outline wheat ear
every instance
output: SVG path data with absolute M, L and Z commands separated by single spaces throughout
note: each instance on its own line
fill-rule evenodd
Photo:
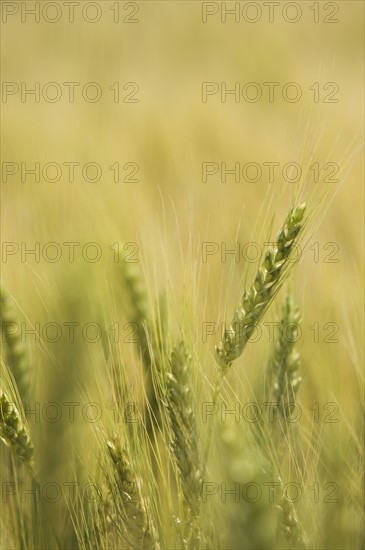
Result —
M 181 484 L 184 501 L 187 512 L 189 525 L 185 542 L 188 548 L 198 548 L 200 544 L 200 532 L 198 520 L 200 507 L 202 484 L 202 471 L 200 467 L 196 425 L 192 402 L 190 365 L 191 359 L 183 342 L 182 342 L 172 350 L 170 362 L 171 372 L 167 373 L 167 403 L 171 427 L 171 449 L 176 462 Z
M 279 503 L 275 505 L 279 513 L 278 537 L 280 540 L 280 535 L 284 533 L 285 540 L 291 549 L 305 548 L 306 546 L 301 525 L 300 525 L 293 502 L 284 496 L 284 485 L 280 476 L 278 476 L 278 480 L 281 492 L 281 497 Z
M 268 365 L 268 379 L 275 405 L 274 410 L 274 417 L 279 412 L 286 421 L 289 418 L 293 407 L 295 396 L 303 379 L 298 374 L 298 370 L 300 366 L 300 355 L 296 348 L 296 344 L 299 328 L 301 321 L 299 308 L 294 304 L 292 296 L 289 294 L 286 299 L 283 308 L 283 313 L 279 325 L 279 337 L 277 342 L 271 359 Z
M 142 497 L 141 482 L 133 472 L 128 455 L 127 449 L 123 448 L 118 438 L 115 437 L 107 442 L 107 447 L 112 461 L 114 472 L 115 486 L 109 479 L 110 491 L 116 507 L 118 516 L 115 520 L 116 527 L 121 533 L 130 550 L 144 549 L 159 550 L 160 546 L 158 540 L 157 534 L 151 518 L 148 513 L 146 498 Z
M 277 236 L 274 246 L 268 250 L 256 276 L 255 281 L 248 291 L 245 291 L 242 297 L 240 306 L 236 310 L 230 329 L 225 331 L 223 339 L 216 348 L 217 357 L 223 374 L 234 360 L 240 356 L 258 324 L 262 318 L 275 294 L 279 288 L 295 243 L 302 228 L 302 221 L 306 207 L 305 203 L 296 207 L 292 207 L 282 227 Z
M 5 392 L 0 389 L 0 437 L 5 444 L 9 447 L 16 457 L 22 460 L 33 477 L 35 477 L 33 457 L 34 450 L 32 442 L 26 425 L 22 418 L 18 408 L 11 401 Z
M 147 337 L 143 324 L 148 318 L 148 309 L 146 291 L 145 286 L 140 269 L 134 264 L 125 261 L 124 255 L 122 254 L 123 267 L 122 272 L 124 282 L 128 292 L 131 304 L 133 307 L 131 321 L 138 325 L 138 333 L 139 345 L 141 356 L 145 365 L 149 365 L 151 361 Z
M 261 320 L 275 295 L 282 285 L 290 257 L 304 224 L 303 220 L 307 204 L 303 203 L 291 208 L 277 236 L 274 244 L 267 252 L 251 287 L 244 292 L 229 329 L 224 332 L 223 339 L 216 347 L 216 355 L 220 369 L 215 385 L 212 401 L 217 402 L 222 382 L 232 362 L 240 356 L 258 324 Z M 204 452 L 203 471 L 203 478 L 205 473 L 211 443 L 212 429 L 212 424 L 209 425 L 206 447 Z
M 158 399 L 156 395 L 152 374 L 153 362 L 150 351 L 148 333 L 148 328 L 151 324 L 151 320 L 149 315 L 145 285 L 143 279 L 141 271 L 137 265 L 124 261 L 125 257 L 122 253 L 123 267 L 122 273 L 125 285 L 128 291 L 131 303 L 133 307 L 131 321 L 137 325 L 138 329 L 138 342 L 139 350 L 146 374 L 146 379 L 145 383 L 148 405 L 146 408 L 146 427 L 148 432 L 152 437 L 154 424 L 158 424 L 159 420 L 159 414 Z
M 273 400 L 274 406 L 273 413 L 275 421 L 280 413 L 285 422 L 284 426 L 288 427 L 288 421 L 292 412 L 295 397 L 301 383 L 302 379 L 297 373 L 300 366 L 300 355 L 296 348 L 296 344 L 301 318 L 299 309 L 294 303 L 293 296 L 289 292 L 284 303 L 282 314 L 279 324 L 279 335 L 271 358 L 268 364 L 268 386 L 267 393 L 269 398 Z M 305 548 L 304 536 L 302 528 L 298 519 L 294 503 L 285 498 L 283 493 L 277 507 L 279 514 L 279 528 L 290 548 Z M 283 482 L 279 474 L 278 479 L 281 488 L 284 492 Z

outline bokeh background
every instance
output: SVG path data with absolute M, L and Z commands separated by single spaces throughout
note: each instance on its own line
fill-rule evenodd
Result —
M 263 1 L 261 18 L 255 24 L 229 17 L 222 23 L 222 2 L 210 3 L 219 12 L 202 22 L 203 3 L 192 1 L 144 1 L 124 3 L 97 2 L 103 16 L 96 24 L 83 20 L 79 7 L 75 9 L 75 21 L 70 24 L 64 2 L 58 2 L 63 16 L 57 23 L 21 19 L 21 2 L 4 2 L 20 10 L 2 23 L 2 80 L 32 87 L 37 83 L 58 82 L 64 94 L 56 104 L 15 94 L 2 101 L 2 161 L 27 164 L 57 162 L 98 163 L 104 172 L 98 182 L 85 181 L 78 167 L 72 183 L 65 168 L 58 182 L 35 181 L 32 175 L 21 181 L 20 172 L 1 181 L 1 240 L 30 248 L 56 241 L 64 251 L 61 260 L 54 263 L 29 255 L 22 261 L 21 253 L 2 258 L 2 283 L 14 299 L 17 317 L 30 328 L 50 322 L 97 322 L 104 327 L 128 321 L 128 309 L 111 247 L 116 242 L 136 243 L 151 300 L 166 290 L 170 323 L 168 339 L 178 338 L 181 325 L 198 361 L 202 381 L 215 375 L 212 355 L 220 333 L 202 342 L 202 323 L 229 320 L 244 282 L 256 269 L 257 263 L 237 262 L 231 254 L 223 263 L 219 253 L 202 262 L 202 242 L 226 243 L 227 249 L 250 241 L 261 243 L 278 229 L 294 197 L 305 201 L 313 214 L 301 263 L 295 269 L 291 285 L 303 317 L 302 353 L 304 378 L 299 397 L 307 410 L 314 401 L 338 403 L 338 423 L 318 426 L 321 436 L 308 450 L 308 462 L 317 449 L 312 472 L 323 482 L 333 480 L 340 484 L 341 504 L 324 512 L 316 525 L 314 511 L 303 516 L 308 530 L 313 524 L 315 547 L 356 548 L 361 537 L 361 441 L 363 318 L 363 76 L 364 3 L 358 1 L 298 2 L 302 12 L 299 22 L 287 23 L 281 14 L 288 2 L 280 2 L 271 24 Z M 79 333 L 72 345 L 65 335 L 56 344 L 26 336 L 26 344 L 31 358 L 33 398 L 41 402 L 73 400 L 92 390 L 102 358 L 102 343 L 85 343 Z M 47 479 L 66 478 L 72 453 L 82 456 L 91 440 L 84 423 L 70 427 L 69 422 L 32 426 L 36 447 L 47 442 L 47 452 L 37 454 Z M 237 390 L 242 400 L 249 400 L 259 364 L 264 364 L 269 344 L 266 332 L 260 346 L 253 344 L 231 374 L 226 398 Z M 219 174 L 202 181 L 202 163 L 259 163 L 264 170 L 260 181 L 221 181 Z M 264 95 L 257 103 L 235 102 L 230 95 L 222 103 L 219 93 L 202 102 L 202 82 L 227 83 L 227 89 L 238 83 L 258 82 Z M 121 98 L 125 96 L 124 83 L 138 83 L 137 103 L 114 102 L 109 86 L 120 82 Z M 328 162 L 339 165 L 338 182 L 326 182 L 323 171 L 315 184 L 310 166 L 317 161 L 322 168 Z M 304 173 L 299 183 L 286 183 L 279 171 L 288 161 L 300 164 Z M 280 89 L 285 82 L 298 82 L 304 94 L 296 104 L 284 101 Z M 84 102 L 80 90 L 87 82 L 97 82 L 104 92 L 99 102 Z M 83 244 L 96 241 L 103 251 L 99 262 L 86 262 L 80 253 Z M 325 103 L 323 86 L 330 81 L 338 84 L 337 103 Z M 137 182 L 123 181 L 126 163 L 138 164 Z M 279 81 L 274 103 L 269 103 L 263 82 Z M 274 182 L 269 183 L 263 162 L 280 162 Z M 69 103 L 64 82 L 79 82 L 74 103 Z M 120 340 L 120 353 L 133 364 L 133 346 Z M 79 242 L 74 263 L 70 263 L 64 242 Z M 120 163 L 120 182 L 114 182 L 110 165 Z M 326 322 L 338 327 L 334 342 L 324 341 L 331 331 Z M 310 87 L 319 82 L 320 102 L 314 102 Z M 112 5 L 119 4 L 120 23 L 113 22 Z M 314 343 L 314 323 L 319 325 L 319 341 Z M 339 19 L 337 23 L 323 22 L 324 17 Z M 129 13 L 134 23 L 122 22 Z M 319 23 L 313 21 L 317 8 Z

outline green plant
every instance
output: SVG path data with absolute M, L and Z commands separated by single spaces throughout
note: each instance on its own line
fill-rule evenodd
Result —
M 34 450 L 28 428 L 25 421 L 15 403 L 10 400 L 6 393 L 0 388 L 0 437 L 4 443 L 8 446 L 15 456 L 21 460 L 28 469 L 32 476 L 35 476 L 34 467 L 34 462 L 33 458 Z
M 275 343 L 274 350 L 267 365 L 267 372 L 265 398 L 272 408 L 269 413 L 270 417 L 269 423 L 273 443 L 276 447 L 278 465 L 275 466 L 269 447 L 266 455 L 272 462 L 273 472 L 279 468 L 279 472 L 276 476 L 280 494 L 280 499 L 276 506 L 279 513 L 278 534 L 278 540 L 284 539 L 290 548 L 306 548 L 305 539 L 302 527 L 299 521 L 294 503 L 284 496 L 284 483 L 280 473 L 280 462 L 288 452 L 288 443 L 283 437 L 290 425 L 291 415 L 294 407 L 296 394 L 303 379 L 297 374 L 300 366 L 300 355 L 296 345 L 301 319 L 299 308 L 294 303 L 292 294 L 288 293 L 284 302 L 282 313 L 278 326 L 278 336 Z M 281 425 L 277 426 L 281 419 Z
M 156 367 L 158 371 L 158 352 L 157 345 L 160 343 L 153 338 L 153 321 L 149 310 L 145 285 L 140 267 L 135 263 L 128 263 L 126 255 L 123 251 L 120 256 L 122 266 L 122 276 L 129 295 L 131 310 L 130 322 L 134 324 L 137 328 L 138 340 L 137 345 L 144 366 L 146 378 L 145 381 L 146 397 L 147 401 L 145 409 L 145 417 L 147 430 L 150 436 L 154 437 L 154 426 L 159 423 L 159 413 L 158 400 L 155 389 L 153 377 L 153 369 Z M 154 348 L 155 353 L 151 353 L 150 345 Z
M 273 400 L 274 405 L 273 414 L 275 419 L 279 413 L 285 421 L 290 420 L 296 394 L 300 386 L 302 379 L 298 374 L 298 370 L 300 366 L 300 355 L 296 348 L 296 344 L 298 337 L 298 331 L 301 321 L 299 308 L 295 306 L 291 294 L 288 294 L 283 307 L 283 313 L 279 325 L 279 337 L 275 345 L 275 349 L 269 362 L 267 370 L 268 372 L 267 379 L 269 398 Z
M 4 358 L 13 375 L 21 398 L 24 403 L 29 399 L 30 378 L 29 365 L 27 361 L 26 348 L 24 344 L 21 340 L 21 333 L 9 295 L 5 289 L 1 285 L 0 290 L 0 318 L 2 341 L 5 346 Z
M 121 535 L 126 548 L 133 549 L 159 549 L 158 537 L 151 518 L 149 512 L 146 499 L 142 493 L 141 481 L 133 471 L 128 454 L 127 448 L 123 446 L 118 438 L 115 437 L 107 442 L 107 446 L 113 467 L 114 475 L 112 478 L 108 479 L 110 494 L 115 506 L 116 515 L 112 520 L 117 529 Z
M 186 349 L 184 342 L 180 342 L 172 351 L 170 362 L 170 370 L 167 374 L 167 406 L 171 427 L 171 447 L 179 475 L 188 524 L 185 542 L 187 548 L 200 548 L 200 538 L 199 517 L 201 501 L 202 475 L 199 456 L 197 432 L 192 396 L 191 372 L 190 368 L 191 358 Z
M 216 348 L 217 357 L 223 375 L 231 365 L 233 361 L 241 355 L 255 328 L 262 318 L 283 281 L 283 277 L 295 244 L 303 226 L 303 219 L 306 208 L 304 203 L 299 206 L 292 207 L 282 227 L 277 236 L 274 246 L 268 250 L 252 285 L 248 290 L 244 292 L 229 329 L 225 331 L 223 339 Z

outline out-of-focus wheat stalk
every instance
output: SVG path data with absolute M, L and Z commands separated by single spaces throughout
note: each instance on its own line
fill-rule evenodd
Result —
M 294 303 L 292 294 L 288 292 L 283 306 L 282 315 L 278 326 L 279 334 L 271 357 L 268 363 L 266 385 L 266 401 L 273 405 L 272 416 L 270 414 L 270 423 L 277 453 L 281 450 L 287 452 L 287 443 L 283 438 L 282 426 L 286 430 L 289 426 L 292 411 L 294 407 L 296 394 L 300 386 L 302 379 L 297 373 L 300 366 L 300 355 L 296 345 L 301 319 L 299 308 Z M 278 540 L 283 536 L 291 548 L 305 548 L 305 538 L 302 527 L 299 521 L 294 503 L 284 496 L 284 482 L 279 474 L 277 477 L 281 494 L 277 508 L 279 513 Z M 279 419 L 283 420 L 279 434 L 277 430 Z
M 129 458 L 127 449 L 123 447 L 118 437 L 114 437 L 107 442 L 108 451 L 112 462 L 114 474 L 113 478 L 108 480 L 110 493 L 116 509 L 116 517 L 111 519 L 122 536 L 128 549 L 142 549 L 159 550 L 160 547 L 156 530 L 154 526 L 146 500 L 142 493 L 141 481 L 133 471 Z
M 0 290 L 0 319 L 2 343 L 2 350 L 5 343 L 5 352 L 3 358 L 10 369 L 13 375 L 21 398 L 24 403 L 28 402 L 29 395 L 30 379 L 29 366 L 27 362 L 25 345 L 21 340 L 19 327 L 10 298 L 6 290 L 1 285 Z
M 278 480 L 280 493 L 280 497 L 279 501 L 276 505 L 279 515 L 278 533 L 277 537 L 279 541 L 282 539 L 282 533 L 286 541 L 290 548 L 301 549 L 306 547 L 303 531 L 298 518 L 294 504 L 284 493 L 284 484 L 280 476 L 278 476 Z
M 200 536 L 199 517 L 201 500 L 202 480 L 202 475 L 199 458 L 196 422 L 192 400 L 192 379 L 190 369 L 191 358 L 186 349 L 184 342 L 180 342 L 173 350 L 171 354 L 170 365 L 171 370 L 167 375 L 167 405 L 170 419 L 172 439 L 171 443 L 172 453 L 175 459 L 180 479 L 181 486 L 187 517 L 188 528 L 185 543 L 187 548 L 200 548 Z
M 33 454 L 34 450 L 28 427 L 25 421 L 15 403 L 11 401 L 8 395 L 0 388 L 0 438 L 10 449 L 17 458 L 21 459 L 32 476 L 35 477 Z
M 295 397 L 301 383 L 302 379 L 298 374 L 298 370 L 300 366 L 300 355 L 296 348 L 296 344 L 298 336 L 298 331 L 301 321 L 299 308 L 295 306 L 292 296 L 289 293 L 284 304 L 282 317 L 279 324 L 279 337 L 275 345 L 274 351 L 268 365 L 268 374 L 267 378 L 268 392 L 272 397 L 274 404 L 273 414 L 275 419 L 279 413 L 285 421 L 289 421 L 294 404 Z
M 152 321 L 148 306 L 146 290 L 139 264 L 127 262 L 126 254 L 121 252 L 120 257 L 122 268 L 122 274 L 124 282 L 128 292 L 132 308 L 132 314 L 130 321 L 137 326 L 138 334 L 138 346 L 146 374 L 145 386 L 146 390 L 146 395 L 148 403 L 145 409 L 146 427 L 150 437 L 154 433 L 153 429 L 155 424 L 159 422 L 159 413 L 158 400 L 155 389 L 153 378 L 153 370 L 154 366 L 153 362 L 157 362 L 158 350 L 152 357 L 150 347 L 152 340 Z

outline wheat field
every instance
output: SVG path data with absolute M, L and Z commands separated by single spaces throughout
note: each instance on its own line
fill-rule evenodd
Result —
M 185 549 L 359 549 L 364 547 L 364 423 L 363 330 L 364 226 L 363 222 L 364 6 L 360 1 L 199 2 L 181 0 L 42 2 L 1 2 L 2 122 L 1 129 L 1 375 L 0 379 L 1 549 Z

